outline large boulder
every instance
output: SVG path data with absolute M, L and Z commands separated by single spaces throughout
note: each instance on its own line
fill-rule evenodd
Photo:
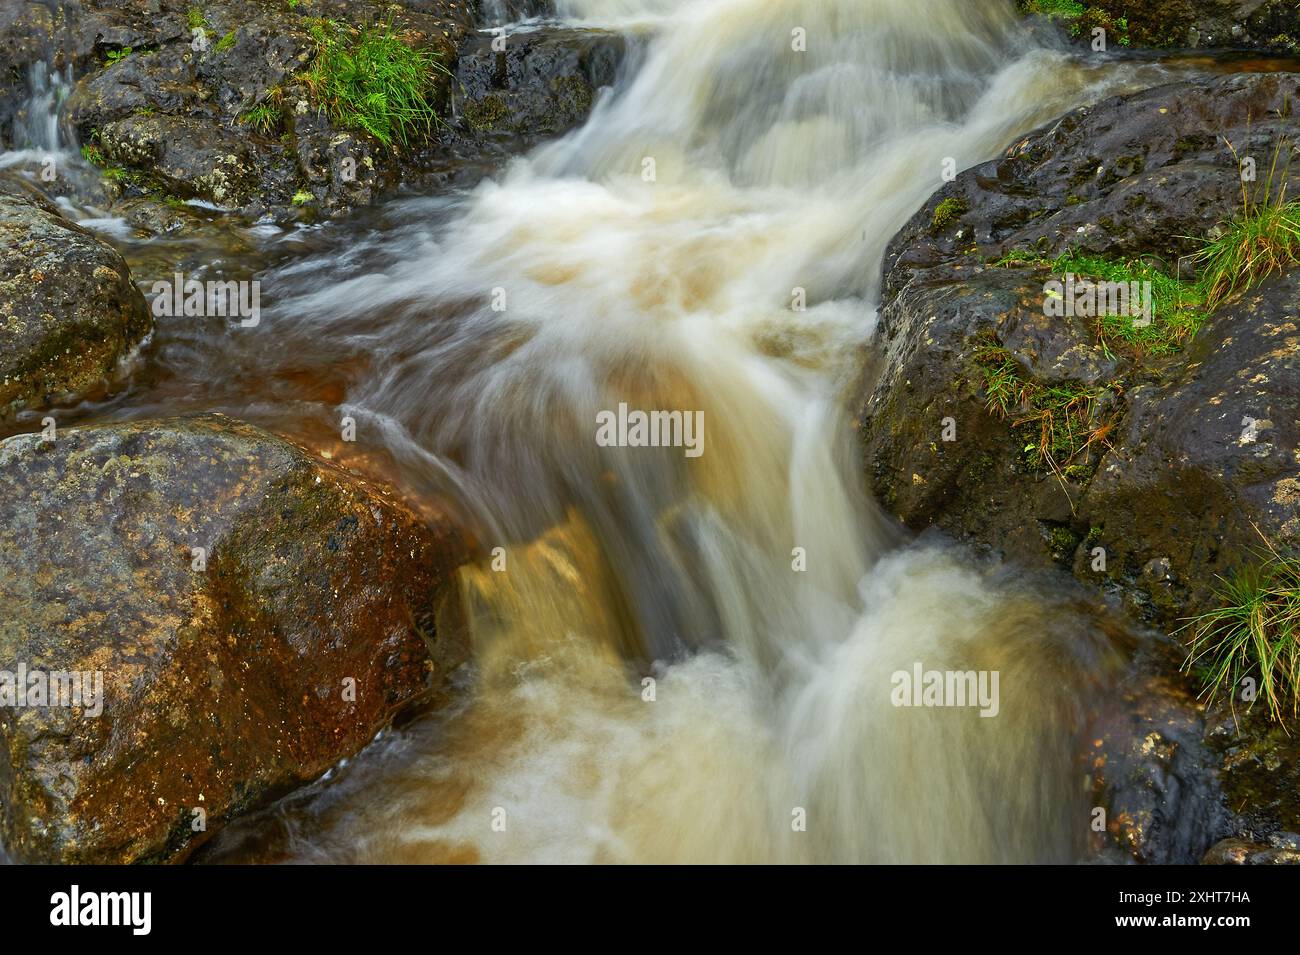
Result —
M 1081 578 L 1123 596 L 1146 619 L 1163 624 L 1206 607 L 1215 577 L 1254 559 L 1255 526 L 1277 545 L 1296 542 L 1297 336 L 1294 276 L 1275 278 L 1225 306 L 1177 354 L 1138 357 L 1102 340 L 1092 320 L 1045 315 L 1044 282 L 1054 277 L 1046 267 L 991 265 L 1009 252 L 1027 249 L 1048 259 L 1069 250 L 1117 258 L 1145 255 L 1173 264 L 1240 207 L 1238 161 L 1218 137 L 1223 136 L 1265 170 L 1278 142 L 1300 139 L 1300 122 L 1286 106 L 1300 95 L 1300 77 L 1290 74 L 1247 74 L 1165 86 L 1080 109 L 1013 145 L 1003 157 L 968 170 L 934 196 L 889 245 L 878 346 L 881 371 L 860 415 L 867 468 L 878 497 L 905 523 L 917 529 L 932 525 L 1030 564 L 1071 566 Z M 1044 466 L 1037 452 L 1039 425 L 990 411 L 989 355 L 1008 364 L 1018 380 L 1083 395 L 1081 422 L 1097 436 L 1063 467 Z M 1095 559 L 1096 547 L 1105 550 L 1104 568 Z
M 0 447 L 0 607 L 0 671 L 101 674 L 103 696 L 75 706 L 7 706 L 0 709 L 0 831 L 11 855 L 24 861 L 113 863 L 181 859 L 225 820 L 311 781 L 362 746 L 399 713 L 428 702 L 463 655 L 445 585 L 463 556 L 459 538 L 446 522 L 430 526 L 387 492 L 250 425 L 215 415 L 67 430 L 48 441 L 36 434 L 15 435 Z
M 63 217 L 53 203 L 17 182 L 0 179 L 0 243 L 6 251 L 0 262 L 0 423 L 25 409 L 42 406 L 55 397 L 85 392 L 112 378 L 120 363 L 151 330 L 151 318 L 142 295 L 133 282 L 122 256 L 92 233 Z

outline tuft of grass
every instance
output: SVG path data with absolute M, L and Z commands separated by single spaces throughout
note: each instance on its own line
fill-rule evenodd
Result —
M 188 26 L 192 29 L 206 29 L 207 25 L 205 15 L 200 7 L 194 6 L 187 9 L 187 20 Z
M 262 135 L 267 136 L 273 133 L 280 125 L 283 118 L 281 108 L 270 102 L 264 102 L 248 109 L 239 117 L 240 121 L 250 126 Z
M 932 218 L 931 227 L 931 232 L 938 232 L 954 221 L 958 219 L 970 209 L 963 199 L 956 197 L 951 197 L 941 201 L 937 204 Z
M 98 145 L 94 143 L 89 143 L 81 147 L 81 155 L 88 163 L 94 166 L 101 167 L 105 165 L 106 159 L 102 151 Z
M 315 58 L 303 78 L 317 106 L 338 126 L 367 132 L 386 147 L 407 146 L 415 139 L 425 137 L 439 120 L 431 100 L 437 76 L 450 74 L 433 51 L 409 46 L 388 22 L 355 30 L 332 20 L 314 20 L 308 27 L 316 46 Z
M 213 48 L 215 52 L 223 52 L 234 46 L 236 41 L 236 31 L 232 29 L 219 40 Z
M 1290 161 L 1295 149 L 1288 143 L 1282 142 L 1274 150 L 1267 178 L 1253 195 L 1243 178 L 1242 185 L 1242 210 L 1236 218 L 1224 224 L 1218 238 L 1209 241 L 1191 258 L 1199 272 L 1199 282 L 1208 309 L 1212 310 L 1229 298 L 1247 290 L 1271 275 L 1300 263 L 1300 202 L 1287 199 Z M 1228 147 L 1240 167 L 1240 161 L 1235 149 L 1229 142 Z
M 1091 445 L 1104 442 L 1113 425 L 1113 419 L 1103 413 L 1104 398 L 1120 386 L 1088 387 L 1075 382 L 1047 385 L 1026 377 L 1023 367 L 1010 351 L 991 340 L 978 349 L 974 357 L 982 373 L 988 410 L 1009 421 L 1014 432 L 1026 442 L 1022 449 L 1026 463 L 1033 469 L 1064 473 Z
M 1235 699 L 1236 690 L 1247 676 L 1258 678 L 1258 699 L 1263 701 L 1271 718 L 1280 721 L 1286 707 L 1296 716 L 1300 692 L 1300 560 L 1280 556 L 1274 552 L 1262 562 L 1222 582 L 1215 595 L 1220 606 L 1190 620 L 1191 644 L 1184 670 L 1200 672 L 1203 698 L 1211 704 L 1224 693 Z

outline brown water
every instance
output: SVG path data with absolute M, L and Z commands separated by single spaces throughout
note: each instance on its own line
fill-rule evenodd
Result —
M 191 244 L 116 236 L 145 287 L 181 267 L 191 278 L 259 278 L 267 304 L 256 330 L 217 320 L 164 320 L 118 396 L 60 411 L 63 422 L 220 410 L 257 422 L 394 482 L 417 504 L 451 508 L 472 531 L 480 559 L 461 574 L 476 654 L 455 706 L 390 732 L 307 793 L 219 838 L 210 857 L 350 861 L 1067 861 L 1083 854 L 1090 820 L 1079 738 L 1119 656 L 1090 613 L 937 545 L 905 542 L 864 493 L 850 420 L 874 319 L 885 242 L 939 184 L 945 156 L 964 169 L 1073 105 L 1162 79 L 1164 67 L 1081 63 L 1032 45 L 1002 3 L 928 0 L 567 0 L 566 16 L 650 37 L 640 65 L 578 131 L 519 160 L 467 194 L 407 199 L 308 231 L 217 229 Z M 892 675 L 915 666 L 999 673 L 998 713 L 892 705 Z M 704 413 L 704 449 L 599 447 L 595 416 L 619 406 Z M 359 421 L 356 445 L 338 439 L 343 414 Z M 795 289 L 805 290 L 806 311 L 790 308 Z

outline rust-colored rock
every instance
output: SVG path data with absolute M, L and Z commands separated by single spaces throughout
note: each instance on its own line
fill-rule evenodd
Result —
M 68 430 L 51 442 L 29 433 L 0 443 L 0 669 L 103 673 L 103 714 L 88 716 L 93 707 L 0 706 L 0 831 L 10 854 L 20 861 L 89 862 L 161 861 L 182 858 L 207 836 L 194 830 L 201 808 L 209 833 L 225 820 L 318 777 L 340 759 L 354 753 L 401 710 L 430 701 L 445 673 L 462 659 L 461 642 L 435 625 L 445 585 L 462 556 L 461 541 L 448 525 L 429 527 L 388 493 L 250 425 L 211 415 Z

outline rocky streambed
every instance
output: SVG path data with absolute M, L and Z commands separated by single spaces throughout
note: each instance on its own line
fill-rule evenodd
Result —
M 439 705 L 467 652 L 457 571 L 484 548 L 445 499 L 403 483 L 391 448 L 357 446 L 347 434 L 347 384 L 372 369 L 359 353 L 278 354 L 274 377 L 250 355 L 275 343 L 239 345 L 212 367 L 211 337 L 239 335 L 238 319 L 159 314 L 155 284 L 175 276 L 245 283 L 351 234 L 358 250 L 339 253 L 343 278 L 394 228 L 384 203 L 401 195 L 452 196 L 523 150 L 578 126 L 636 56 L 641 34 L 560 24 L 547 5 L 478 5 L 465 0 L 210 0 L 20 2 L 0 13 L 0 137 L 14 159 L 0 173 L 0 433 L 11 435 L 0 446 L 0 659 L 45 672 L 104 673 L 104 719 L 45 705 L 0 707 L 0 836 L 17 861 L 184 861 L 214 833 L 333 771 L 390 723 Z M 1175 50 L 1166 82 L 1064 114 L 942 186 L 888 244 L 858 423 L 864 486 L 899 524 L 1035 574 L 1126 634 L 1121 695 L 1089 718 L 1085 776 L 1109 823 L 1091 836 L 1090 859 L 1153 862 L 1285 862 L 1300 859 L 1299 747 L 1283 722 L 1238 701 L 1207 707 L 1185 665 L 1186 620 L 1217 605 L 1222 580 L 1259 563 L 1261 547 L 1294 556 L 1300 546 L 1300 307 L 1294 271 L 1281 271 L 1216 305 L 1189 334 L 1121 340 L 1086 315 L 1050 315 L 1043 299 L 1066 257 L 1152 262 L 1174 277 L 1195 275 L 1194 251 L 1241 208 L 1243 157 L 1265 174 L 1296 139 L 1300 74 L 1290 70 L 1300 16 L 1290 3 L 1177 3 L 1119 4 L 1086 3 L 1070 18 L 1029 13 L 1028 25 L 1069 56 L 1155 60 Z M 443 67 L 428 90 L 440 120 L 427 137 L 400 149 L 318 107 L 308 80 L 322 18 L 353 28 L 382 21 Z M 1031 396 L 1067 392 L 1083 438 L 1056 445 Z M 1100 24 L 1115 42 L 1099 55 L 1083 39 Z M 491 26 L 527 18 L 501 50 Z M 1270 188 L 1298 174 L 1282 163 Z

